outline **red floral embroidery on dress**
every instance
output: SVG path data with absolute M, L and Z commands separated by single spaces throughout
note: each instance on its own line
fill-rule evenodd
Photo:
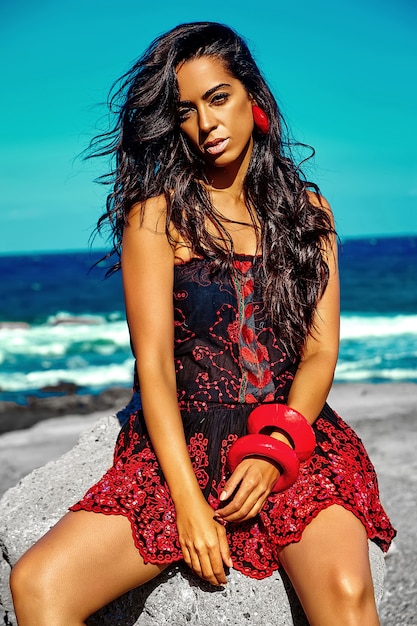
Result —
M 175 357 L 178 397 L 190 459 L 201 490 L 214 510 L 219 506 L 219 496 L 229 475 L 226 459 L 228 450 L 236 438 L 246 434 L 247 418 L 255 402 L 285 402 L 299 361 L 287 356 L 273 331 L 266 315 L 255 277 L 257 267 L 245 257 L 237 260 L 238 273 L 212 274 L 208 259 L 198 259 L 177 267 L 174 295 L 175 321 Z M 258 517 L 241 524 L 227 524 L 226 529 L 234 567 L 249 576 L 260 579 L 269 576 L 279 566 L 279 552 L 283 545 L 299 540 L 307 524 L 323 509 L 333 504 L 339 504 L 350 510 L 362 521 L 369 537 L 387 551 L 395 532 L 380 502 L 374 469 L 356 433 L 326 405 L 314 425 L 318 443 L 313 456 L 301 466 L 297 481 L 286 492 L 270 495 Z M 183 559 L 176 526 L 175 508 L 167 485 L 149 439 L 139 401 L 136 381 L 132 401 L 119 415 L 127 418 L 120 432 L 115 448 L 113 465 L 73 508 L 126 516 L 130 520 L 134 542 L 145 562 L 166 564 Z

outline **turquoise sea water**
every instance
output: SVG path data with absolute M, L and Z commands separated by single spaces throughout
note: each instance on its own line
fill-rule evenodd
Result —
M 20 256 L 0 256 L 0 400 L 24 402 L 27 395 L 44 395 L 41 389 L 64 380 L 79 385 L 80 392 L 96 393 L 110 386 L 131 386 L 133 363 L 124 313 L 123 298 L 119 274 L 104 281 L 102 268 L 88 271 L 101 254 L 84 253 L 36 254 Z M 336 372 L 336 382 L 386 382 L 417 381 L 417 237 L 349 240 L 344 242 L 340 249 L 341 303 L 342 307 L 340 356 Z

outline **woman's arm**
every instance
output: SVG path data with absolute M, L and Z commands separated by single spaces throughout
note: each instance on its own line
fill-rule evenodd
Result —
M 298 368 L 291 387 L 288 399 L 288 405 L 300 412 L 311 424 L 317 418 L 326 400 L 332 384 L 338 356 L 340 323 L 340 299 L 337 254 L 337 242 L 335 234 L 322 252 L 329 267 L 329 280 L 325 291 L 317 306 L 314 318 L 313 328 L 305 343 L 300 364 Z M 333 224 L 333 219 L 330 208 L 326 200 L 321 198 L 321 206 L 327 210 Z M 310 202 L 319 203 L 315 195 L 310 193 Z
M 324 405 L 332 383 L 338 355 L 340 314 L 339 295 L 339 283 L 337 261 L 337 243 L 335 235 L 323 251 L 329 270 L 329 280 L 325 291 L 317 306 L 314 318 L 313 329 L 306 341 L 301 360 L 292 384 L 287 402 L 289 406 L 300 412 L 311 424 L 315 421 Z M 259 512 L 269 494 L 274 483 L 278 477 L 279 473 L 275 465 L 265 460 L 254 458 L 247 458 L 241 462 L 225 485 L 225 500 L 240 486 L 232 501 L 217 512 L 222 519 L 235 522 L 249 519 Z M 270 435 L 290 445 L 289 441 L 283 434 L 276 432 Z M 331 214 L 330 208 L 325 200 L 321 198 L 321 205 Z M 319 202 L 311 193 L 310 202 Z
M 183 488 L 196 489 L 195 478 L 187 452 L 177 403 L 173 348 L 174 344 L 173 299 L 173 277 L 174 255 L 165 233 L 165 214 L 163 200 L 159 198 L 150 200 L 146 203 L 143 224 L 140 223 L 139 207 L 134 207 L 129 216 L 129 221 L 124 231 L 122 253 L 122 274 L 127 318 L 138 370 L 144 415 L 150 437 L 173 496 L 179 488 L 178 482 L 170 480 L 171 475 L 180 478 Z M 179 467 L 174 469 L 174 459 L 178 461 Z
M 173 275 L 174 267 L 174 252 L 165 232 L 166 209 L 164 198 L 154 198 L 146 201 L 143 219 L 141 221 L 139 206 L 133 207 L 124 231 L 122 253 L 122 273 L 127 317 L 134 351 L 136 358 L 144 416 L 151 441 L 169 487 L 177 511 L 177 524 L 185 559 L 195 571 L 214 584 L 226 582 L 223 568 L 222 559 L 230 566 L 230 557 L 223 527 L 213 520 L 213 511 L 203 497 L 193 470 L 186 444 L 180 412 L 178 408 L 174 359 Z

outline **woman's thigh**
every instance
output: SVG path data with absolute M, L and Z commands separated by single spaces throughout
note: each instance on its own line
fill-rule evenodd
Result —
M 165 567 L 151 564 L 145 564 L 134 544 L 129 520 L 123 516 L 101 514 L 82 511 L 67 514 L 20 559 L 12 572 L 12 589 L 19 605 L 19 597 L 23 592 L 28 606 L 28 595 L 33 598 L 33 604 L 37 606 L 47 604 L 53 618 L 53 611 L 59 611 L 61 615 L 78 613 L 79 618 L 83 619 L 127 591 L 144 583 L 158 575 Z M 18 611 L 23 609 L 17 605 Z
M 306 528 L 299 543 L 294 543 L 285 547 L 280 554 L 280 561 L 288 574 L 298 595 L 311 624 L 334 624 L 336 615 L 339 624 L 366 624 L 372 626 L 379 624 L 376 611 L 372 577 L 370 566 L 368 542 L 366 531 L 360 520 L 351 512 L 338 505 L 333 505 L 321 512 Z

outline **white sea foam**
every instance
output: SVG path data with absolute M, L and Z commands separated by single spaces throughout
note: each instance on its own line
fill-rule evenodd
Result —
M 354 368 L 347 370 L 342 366 L 336 366 L 335 382 L 359 382 L 374 381 L 376 380 L 380 382 L 399 381 L 404 381 L 417 382 L 417 374 L 416 369 L 397 368 L 381 369 L 376 370 L 372 369 L 368 369 L 361 367 Z
M 100 316 L 74 316 L 62 312 L 42 324 L 29 327 L 5 327 L 0 329 L 0 390 L 14 393 L 34 390 L 63 381 L 72 382 L 82 387 L 103 388 L 117 384 L 129 385 L 132 379 L 133 367 L 127 323 L 118 313 L 107 318 Z M 417 380 L 417 315 L 377 315 L 343 314 L 341 320 L 341 337 L 340 356 L 336 371 L 335 380 L 341 382 L 384 380 Z
M 80 387 L 90 387 L 103 388 L 120 384 L 124 385 L 132 383 L 134 362 L 132 357 L 121 364 L 114 364 L 110 363 L 102 366 L 77 367 L 72 369 L 49 369 L 42 371 L 33 371 L 26 374 L 19 372 L 0 375 L 0 385 L 3 390 L 12 391 L 26 391 L 40 389 L 45 386 L 54 385 L 60 382 L 70 382 L 75 384 Z
M 341 339 L 353 339 L 377 337 L 388 337 L 406 335 L 417 335 L 417 315 L 368 315 L 342 314 L 341 319 Z
M 70 324 L 78 324 L 76 325 L 85 324 L 91 325 L 96 324 L 103 323 L 106 321 L 105 317 L 97 315 L 86 314 L 80 315 L 74 315 L 66 311 L 60 311 L 54 315 L 47 318 L 47 322 L 49 325 Z
M 66 324 L 52 325 L 46 324 L 23 329 L 1 329 L 0 334 L 0 360 L 4 360 L 6 354 L 44 357 L 48 356 L 55 357 L 66 354 L 73 349 L 77 351 L 89 350 L 110 356 L 118 348 L 129 347 L 129 335 L 126 322 L 122 321 L 107 322 L 105 319 L 92 325 L 78 322 Z
M 4 328 L 0 330 L 0 362 L 4 361 L 5 353 L 19 355 L 30 355 L 42 357 L 65 355 L 71 347 L 75 347 L 74 352 L 83 351 L 83 348 L 108 356 L 112 354 L 115 348 L 129 348 L 129 334 L 125 320 L 106 321 L 102 316 L 71 316 L 67 313 L 62 312 L 50 318 L 48 323 L 25 328 Z M 403 338 L 404 342 L 408 342 L 410 335 L 417 336 L 417 315 L 397 315 L 393 316 L 373 315 L 341 314 L 341 340 L 367 339 L 389 337 Z M 58 319 L 62 321 L 58 324 L 52 323 Z

